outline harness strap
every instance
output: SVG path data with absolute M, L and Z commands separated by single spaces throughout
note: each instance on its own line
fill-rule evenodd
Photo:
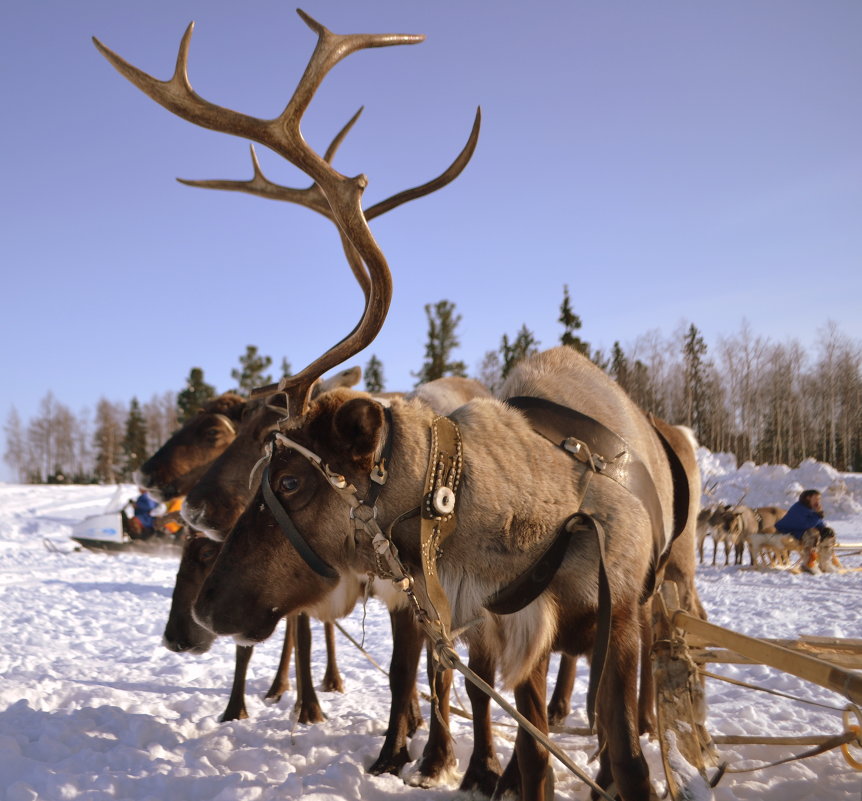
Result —
M 320 558 L 303 537 L 294 524 L 292 520 L 272 490 L 270 484 L 269 464 L 264 467 L 261 485 L 264 500 L 278 523 L 282 531 L 309 567 L 322 577 L 333 579 L 339 578 L 338 572 L 327 563 Z
M 556 445 L 578 456 L 578 446 L 587 445 L 595 472 L 615 481 L 636 497 L 643 506 L 650 520 L 652 533 L 651 568 L 640 598 L 642 604 L 654 593 L 656 569 L 671 541 L 665 536 L 662 508 L 658 493 L 649 471 L 625 440 L 598 421 L 578 411 L 541 398 L 518 396 L 506 400 L 507 404 L 521 411 L 527 418 L 534 430 Z
M 457 425 L 447 417 L 439 416 L 432 421 L 430 454 L 423 492 L 420 528 L 420 553 L 428 598 L 445 639 L 450 636 L 451 622 L 451 611 L 448 599 L 439 581 L 436 563 L 442 552 L 444 542 L 456 528 L 455 508 L 456 494 L 460 482 L 463 460 L 460 433 Z
M 651 569 L 645 584 L 644 593 L 648 590 L 651 596 L 658 583 L 657 576 L 662 574 L 670 553 L 670 548 L 672 544 L 681 534 L 688 523 L 691 491 L 686 470 L 666 435 L 674 427 L 665 421 L 649 413 L 648 419 L 655 430 L 664 449 L 671 472 L 673 487 L 673 531 L 665 549 L 658 561 Z
M 214 418 L 215 417 L 226 426 L 235 437 L 237 433 L 234 422 L 227 416 L 223 414 L 219 413 L 213 413 Z

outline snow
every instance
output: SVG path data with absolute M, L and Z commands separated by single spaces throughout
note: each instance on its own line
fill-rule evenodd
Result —
M 292 690 L 276 706 L 262 703 L 276 666 L 282 631 L 254 651 L 247 688 L 248 720 L 219 723 L 232 679 L 234 643 L 219 639 L 208 654 L 193 656 L 173 653 L 160 646 L 178 560 L 176 554 L 103 554 L 75 550 L 69 535 L 74 524 L 134 494 L 134 487 L 0 485 L 0 613 L 4 634 L 0 651 L 0 801 L 135 799 L 139 801 L 274 801 L 302 797 L 307 800 L 390 801 L 394 797 L 448 800 L 456 795 L 458 775 L 439 787 L 417 790 L 395 776 L 370 776 L 366 771 L 382 744 L 389 703 L 387 678 L 340 634 L 338 644 L 345 693 L 319 693 L 328 720 L 316 725 L 301 725 L 292 718 Z M 754 636 L 787 637 L 809 634 L 856 638 L 861 637 L 862 571 L 816 576 L 779 571 L 701 566 L 696 579 L 711 622 Z M 843 731 L 842 696 L 763 666 L 713 665 L 713 672 L 823 704 L 816 706 L 710 679 L 707 684 L 709 730 L 716 735 L 833 735 Z M 797 468 L 744 464 L 738 468 L 731 456 L 699 452 L 711 500 L 762 505 L 787 505 L 803 487 L 822 489 L 827 517 L 841 543 L 862 542 L 862 475 L 840 473 L 829 466 L 806 460 Z M 862 779 L 835 750 L 809 759 L 749 773 L 727 773 L 714 791 L 715 801 L 859 801 Z M 341 623 L 379 664 L 389 664 L 389 621 L 383 607 L 373 600 Z M 734 769 L 753 767 L 806 750 L 808 746 L 719 746 L 721 757 Z M 582 770 L 594 775 L 593 739 L 569 734 L 553 735 Z M 588 788 L 555 761 L 556 798 L 587 800 Z M 451 722 L 461 771 L 467 764 L 471 742 L 470 722 L 456 716 Z M 514 730 L 502 711 L 496 710 L 498 752 L 503 761 L 512 753 Z M 568 727 L 584 727 L 585 670 L 577 681 Z M 664 781 L 657 743 L 642 738 L 656 788 L 663 792 Z M 314 676 L 322 678 L 325 660 L 320 624 L 314 624 Z M 411 743 L 411 756 L 420 755 L 428 730 L 422 728 Z M 459 677 L 453 704 L 466 709 L 467 698 Z M 846 567 L 859 567 L 862 556 L 843 556 Z

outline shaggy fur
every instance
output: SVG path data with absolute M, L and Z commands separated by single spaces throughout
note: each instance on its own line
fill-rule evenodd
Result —
M 573 458 L 535 433 L 521 413 L 494 399 L 475 399 L 449 415 L 459 425 L 464 446 L 463 478 L 458 500 L 458 524 L 437 564 L 442 583 L 450 594 L 454 626 L 480 618 L 484 623 L 469 634 L 471 645 L 487 649 L 500 665 L 503 679 L 514 687 L 517 704 L 544 729 L 544 675 L 551 646 L 573 655 L 590 653 L 595 633 L 598 553 L 590 538 L 574 543 L 546 593 L 527 608 L 512 615 L 493 617 L 485 611 L 481 601 L 528 569 L 562 522 L 578 508 Z M 649 798 L 648 770 L 639 745 L 636 720 L 638 654 L 641 646 L 639 597 L 648 573 L 652 544 L 650 521 L 640 501 L 613 480 L 596 476 L 590 484 L 581 509 L 599 520 L 607 533 L 606 564 L 614 605 L 612 646 L 598 697 L 598 729 L 602 748 L 598 781 L 606 787 L 613 779 L 624 801 Z M 673 489 L 669 465 L 661 443 L 645 416 L 606 374 L 571 348 L 556 348 L 522 362 L 512 372 L 499 396 L 532 395 L 570 406 L 598 420 L 622 437 L 651 474 L 662 506 L 665 535 L 673 528 Z M 244 587 L 268 585 L 280 587 L 279 614 L 317 602 L 316 592 L 296 579 L 307 571 L 295 553 L 286 553 L 272 519 L 255 500 L 235 527 L 196 604 L 198 617 L 216 631 L 246 634 L 263 624 L 272 607 L 261 599 L 258 615 L 249 612 L 239 621 L 234 610 Z M 318 554 L 339 570 L 363 573 L 375 570 L 375 556 L 366 537 L 356 537 L 344 503 L 300 454 L 277 450 L 270 465 L 272 486 Z M 424 405 L 392 399 L 395 436 L 388 481 L 378 501 L 379 520 L 384 530 L 401 514 L 419 505 L 430 448 L 429 427 L 435 413 Z M 377 405 L 369 395 L 340 390 L 312 408 L 289 434 L 353 484 L 361 497 L 368 491 L 368 475 L 355 469 L 359 455 L 331 433 L 370 419 L 364 406 Z M 547 755 L 519 733 L 516 744 L 524 801 L 543 796 Z M 392 533 L 402 559 L 413 570 L 418 592 L 423 593 L 418 546 L 418 522 L 414 518 L 396 525 Z M 381 426 L 372 450 L 379 450 L 384 432 Z

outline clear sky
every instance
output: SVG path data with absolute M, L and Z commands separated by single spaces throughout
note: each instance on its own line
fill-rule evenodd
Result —
M 482 132 L 474 160 L 455 183 L 371 223 L 394 274 L 394 301 L 381 335 L 353 361 L 364 365 L 373 352 L 382 360 L 388 389 L 410 389 L 422 361 L 427 328 L 423 305 L 446 298 L 461 313 L 459 358 L 475 373 L 484 353 L 526 324 L 545 347 L 556 343 L 562 330 L 556 319 L 566 283 L 586 340 L 605 349 L 657 329 L 668 337 L 683 321 L 697 324 L 710 346 L 748 321 L 754 333 L 780 342 L 795 338 L 811 350 L 828 319 L 854 340 L 862 340 L 862 4 L 855 0 L 725 0 L 713 3 L 471 0 L 336 2 L 308 0 L 302 8 L 335 32 L 424 32 L 424 44 L 356 53 L 334 68 L 305 117 L 303 134 L 320 151 L 361 104 L 366 110 L 334 161 L 341 173 L 368 175 L 366 206 L 441 172 L 465 142 L 477 105 L 483 108 Z M 25 425 L 48 390 L 76 413 L 105 397 L 126 402 L 182 388 L 191 367 L 200 366 L 219 391 L 231 388 L 230 372 L 249 343 L 298 371 L 351 329 L 361 314 L 361 296 L 346 267 L 332 224 L 307 209 L 263 199 L 184 187 L 174 178 L 240 178 L 251 175 L 247 144 L 177 119 L 124 80 L 93 47 L 91 35 L 158 78 L 170 76 L 184 27 L 195 20 L 189 71 L 194 88 L 209 100 L 255 116 L 273 117 L 283 110 L 316 42 L 290 4 L 268 0 L 150 0 L 144 4 L 101 0 L 7 0 L 0 9 L 3 190 L 0 194 L 0 368 L 0 423 L 15 406 Z M 271 152 L 262 152 L 263 167 L 271 179 L 298 187 L 310 182 Z

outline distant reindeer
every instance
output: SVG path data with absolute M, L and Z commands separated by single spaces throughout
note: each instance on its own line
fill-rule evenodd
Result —
M 716 548 L 719 541 L 723 543 L 725 555 L 725 567 L 730 563 L 730 552 L 734 551 L 734 564 L 742 564 L 744 549 L 751 535 L 757 533 L 759 526 L 758 520 L 751 508 L 739 503 L 719 513 L 718 521 L 714 529 L 714 535 L 716 539 Z
M 710 537 L 713 542 L 713 553 L 712 564 L 715 565 L 718 546 L 720 536 L 716 536 L 716 527 L 720 524 L 721 515 L 731 508 L 726 505 L 716 504 L 703 508 L 698 511 L 696 527 L 696 545 L 698 557 L 700 564 L 704 564 L 704 551 L 706 538 Z
M 763 567 L 781 567 L 789 565 L 790 559 L 790 551 L 794 549 L 794 538 L 776 531 L 775 523 L 785 515 L 788 510 L 774 506 L 765 506 L 754 509 L 754 514 L 758 523 L 758 531 L 749 535 L 748 542 L 752 565 Z
M 266 638 L 283 615 L 323 604 L 344 579 L 373 573 L 410 590 L 442 659 L 452 659 L 450 635 L 462 632 L 479 675 L 493 679 L 495 666 L 526 719 L 546 733 L 545 682 L 550 650 L 594 657 L 590 689 L 599 741 L 598 786 L 614 789 L 624 801 L 645 801 L 653 795 L 637 732 L 637 663 L 642 641 L 642 609 L 662 577 L 674 537 L 684 530 L 689 504 L 686 471 L 658 429 L 604 372 L 572 348 L 561 347 L 530 357 L 513 368 L 497 399 L 475 398 L 443 418 L 425 404 L 394 398 L 387 405 L 366 393 L 341 388 L 309 400 L 316 377 L 367 347 L 381 329 L 392 296 L 390 271 L 361 211 L 364 177 L 345 178 L 310 149 L 298 131 L 301 116 L 329 69 L 349 53 L 367 47 L 420 42 L 423 37 L 403 35 L 335 35 L 300 11 L 319 39 L 307 70 L 284 112 L 274 121 L 258 120 L 208 103 L 193 92 L 184 73 L 190 30 L 183 42 L 176 74 L 169 82 L 158 82 L 99 46 L 119 70 L 153 98 L 187 120 L 264 143 L 310 175 L 326 197 L 347 245 L 366 264 L 371 286 L 363 316 L 352 332 L 302 371 L 270 389 L 283 393 L 280 419 L 262 426 L 272 432 L 257 494 L 229 534 L 194 606 L 196 618 L 210 630 L 251 643 Z M 519 728 L 514 749 L 522 801 L 538 801 L 546 795 L 548 753 Z M 472 781 L 494 778 L 496 767 L 486 743 L 476 742 L 469 772 Z M 556 572 L 538 570 L 552 548 L 560 548 Z M 488 704 L 470 689 L 474 707 Z M 523 586 L 529 590 L 523 606 L 516 604 Z M 316 581 L 294 581 L 312 570 Z

